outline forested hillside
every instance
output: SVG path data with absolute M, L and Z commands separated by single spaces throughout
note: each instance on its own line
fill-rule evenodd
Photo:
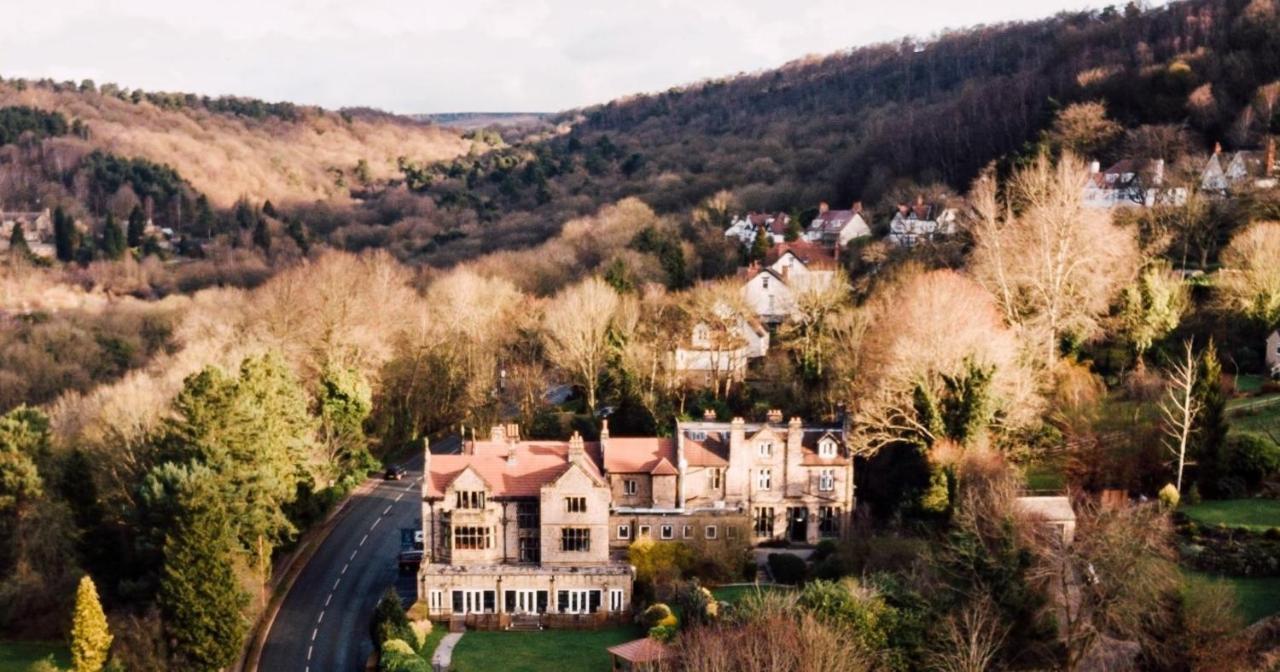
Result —
M 409 163 L 405 183 L 440 208 L 432 219 L 453 232 L 445 245 L 414 248 L 436 259 L 457 259 L 498 248 L 533 243 L 554 233 L 565 220 L 626 196 L 637 195 L 661 213 L 683 212 L 720 190 L 729 189 L 743 208 L 789 209 L 827 200 L 842 206 L 859 199 L 871 205 L 921 189 L 963 191 L 983 166 L 995 160 L 1005 165 L 1031 154 L 1058 112 L 1073 101 L 1098 100 L 1130 132 L 1096 156 L 1105 162 L 1126 155 L 1163 156 L 1171 163 L 1189 153 L 1207 152 L 1218 141 L 1228 149 L 1254 146 L 1273 123 L 1276 79 L 1280 77 L 1280 25 L 1273 0 L 1195 0 L 1141 12 L 1137 7 L 1061 15 L 1036 22 L 978 27 L 950 32 L 924 42 L 904 40 L 798 61 L 773 71 L 695 84 L 564 113 L 553 120 L 573 124 L 573 130 L 434 165 Z
M 209 99 L 193 95 L 129 91 L 107 84 L 9 81 L 0 84 L 0 107 L 22 106 L 59 114 L 69 123 L 78 122 L 79 137 L 48 148 L 60 155 L 59 167 L 67 168 L 68 160 L 95 150 L 122 157 L 143 159 L 172 168 L 217 207 L 228 207 L 241 197 L 284 204 L 322 199 L 346 200 L 350 193 L 373 181 L 395 175 L 399 155 L 408 154 L 430 160 L 446 160 L 469 150 L 471 144 L 452 131 L 397 116 L 365 110 L 335 112 L 289 104 L 234 98 Z M 9 209 L 36 205 L 10 202 L 21 196 L 0 191 L 0 205 Z

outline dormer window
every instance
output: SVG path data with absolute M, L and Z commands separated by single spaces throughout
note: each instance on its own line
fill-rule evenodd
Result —
M 456 509 L 484 509 L 486 501 L 486 494 L 482 491 L 456 491 Z
M 694 431 L 689 434 L 689 439 L 696 441 L 704 441 L 707 437 L 706 432 L 702 431 Z
M 764 442 L 759 444 L 758 445 L 758 451 L 759 457 L 764 458 L 768 458 L 772 456 L 772 444 L 768 442 Z
M 587 509 L 586 497 L 573 496 L 571 497 L 565 497 L 565 509 L 567 513 L 585 513 Z
M 836 458 L 837 450 L 835 440 L 829 439 L 823 439 L 819 444 L 819 456 L 822 458 Z

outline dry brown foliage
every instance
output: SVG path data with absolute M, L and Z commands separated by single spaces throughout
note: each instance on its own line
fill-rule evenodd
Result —
M 781 609 L 768 609 L 742 623 L 698 627 L 683 632 L 674 648 L 679 658 L 678 662 L 668 667 L 669 672 L 843 672 L 864 672 L 874 669 L 873 657 L 854 646 L 843 632 L 819 621 L 810 614 Z
M 975 278 L 994 295 L 1006 322 L 1016 328 L 1037 359 L 1046 367 L 1057 361 L 1061 338 L 1067 336 L 1085 340 L 1095 336 L 1117 290 L 1136 275 L 1139 260 L 1133 233 L 1113 225 L 1107 212 L 1084 206 L 1083 190 L 1089 177 L 1087 166 L 1069 152 L 1055 164 L 1046 154 L 1016 173 L 1007 185 L 1004 200 L 1000 199 L 994 177 L 989 171 L 976 181 L 971 192 L 973 215 L 970 225 L 975 242 L 971 266 Z
M 1228 308 L 1256 321 L 1269 328 L 1280 326 L 1280 222 L 1264 222 L 1253 224 L 1235 235 L 1222 254 L 1223 269 L 1218 273 L 1218 286 L 1222 299 Z
M 389 117 L 355 115 L 349 122 L 336 113 L 306 110 L 298 123 L 272 118 L 258 120 L 199 109 L 164 110 L 147 102 L 135 104 L 109 96 L 32 87 L 20 92 L 11 85 L 0 84 L 0 105 L 27 105 L 61 112 L 70 119 L 79 119 L 90 125 L 92 146 L 126 156 L 138 156 L 172 166 L 216 205 L 226 207 L 245 194 L 256 200 L 270 199 L 279 204 L 325 199 L 347 199 L 347 189 L 336 185 L 334 169 L 345 172 L 348 183 L 358 160 L 365 159 L 375 180 L 398 176 L 397 157 L 405 155 L 415 160 L 445 160 L 468 152 L 472 143 L 451 130 Z
M 961 376 L 971 364 L 994 369 L 991 392 L 1002 424 L 1018 427 L 1034 418 L 1041 405 L 1032 372 L 1022 359 L 1018 341 L 1012 330 L 1005 326 L 990 294 L 974 281 L 955 271 L 941 270 L 914 274 L 880 287 L 868 302 L 869 324 L 861 343 L 860 367 L 854 403 L 865 449 L 873 450 L 906 434 L 935 439 L 917 419 L 912 397 L 916 385 L 923 385 L 935 393 L 941 392 L 944 376 Z

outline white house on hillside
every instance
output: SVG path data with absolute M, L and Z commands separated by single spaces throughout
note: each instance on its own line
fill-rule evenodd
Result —
M 730 321 L 727 327 L 703 321 L 693 325 L 688 343 L 677 347 L 674 353 L 674 367 L 676 372 L 688 381 L 709 386 L 724 381 L 740 382 L 744 380 L 749 360 L 767 356 L 771 334 L 759 322 L 745 318 Z
M 940 204 L 926 204 L 922 195 L 913 206 L 905 203 L 900 204 L 890 224 L 889 242 L 900 247 L 911 247 L 924 242 L 931 242 L 943 237 L 953 235 L 956 231 L 956 210 Z
M 1230 190 L 1250 185 L 1250 180 L 1255 188 L 1273 188 L 1278 184 L 1275 175 L 1278 168 L 1275 152 L 1274 140 L 1271 140 L 1265 152 L 1251 151 L 1236 151 L 1227 159 L 1223 154 L 1220 145 L 1215 146 L 1215 151 L 1206 162 L 1201 174 L 1200 186 L 1203 191 L 1220 194 L 1224 194 Z
M 825 201 L 819 204 L 819 213 L 810 224 L 804 235 L 806 241 L 831 247 L 844 247 L 856 238 L 871 235 L 871 230 L 863 215 L 861 202 L 855 202 L 850 210 L 831 210 Z
M 1100 208 L 1109 208 L 1129 206 L 1180 205 L 1186 202 L 1187 193 L 1185 188 L 1165 187 L 1165 163 L 1163 159 L 1146 160 L 1124 159 L 1103 170 L 1097 161 L 1091 162 L 1089 179 L 1083 192 L 1085 206 Z
M 724 236 L 736 238 L 744 245 L 748 246 L 754 243 L 757 232 L 763 228 L 768 232 L 774 244 L 784 243 L 787 226 L 790 222 L 790 217 L 785 213 L 753 213 L 735 217 Z
M 753 264 L 739 272 L 743 279 L 742 294 L 746 305 L 766 324 L 777 324 L 783 322 L 793 313 L 797 294 L 813 287 L 830 283 L 836 271 L 837 262 L 829 249 L 804 241 L 777 245 L 771 249 L 767 265 Z

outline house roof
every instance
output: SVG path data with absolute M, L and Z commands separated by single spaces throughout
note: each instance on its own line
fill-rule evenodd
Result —
M 604 470 L 610 473 L 649 473 L 657 475 L 666 475 L 656 473 L 660 469 L 670 469 L 672 474 L 676 473 L 671 464 L 675 459 L 675 443 L 673 439 L 649 437 L 634 438 L 628 437 L 610 437 L 605 445 L 604 451 Z
M 729 441 L 728 432 L 690 430 L 684 432 L 684 439 L 683 446 L 685 459 L 688 465 L 700 467 L 728 467 Z
M 567 441 L 533 441 L 511 442 L 473 441 L 466 445 L 471 454 L 445 455 L 432 455 L 430 462 L 430 473 L 426 483 L 426 497 L 443 497 L 450 484 L 469 467 L 489 486 L 491 497 L 534 497 L 539 495 L 542 486 L 560 477 L 570 468 L 568 457 L 569 445 Z M 583 445 L 586 456 L 583 467 L 592 478 L 603 481 L 599 468 L 599 443 L 588 442 Z
M 766 263 L 771 265 L 789 252 L 807 266 L 819 267 L 837 265 L 837 260 L 833 249 L 804 240 L 796 240 L 798 241 L 779 243 L 770 248 L 766 257 Z
M 748 213 L 746 218 L 754 228 L 764 226 L 768 227 L 770 233 L 776 235 L 784 235 L 790 219 L 789 215 L 783 212 L 773 213 Z
M 607 648 L 609 653 L 631 663 L 647 663 L 673 659 L 673 654 L 667 646 L 651 638 L 642 638 Z

